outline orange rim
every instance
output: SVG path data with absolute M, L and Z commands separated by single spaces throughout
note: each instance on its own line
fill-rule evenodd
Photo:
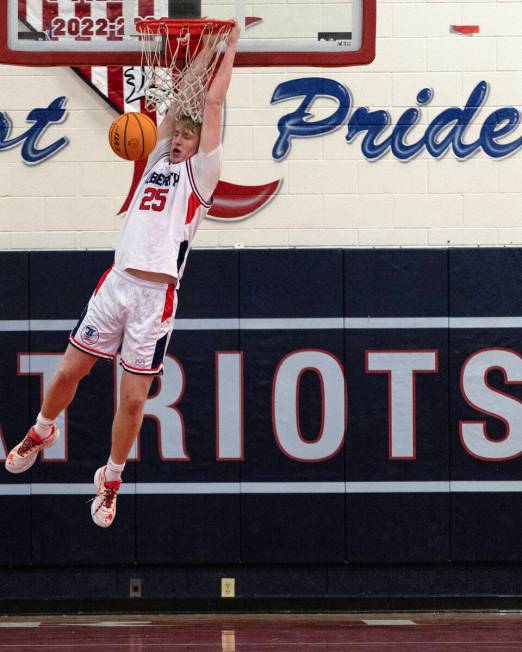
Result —
M 143 33 L 178 35 L 184 30 L 189 30 L 190 34 L 196 36 L 203 32 L 203 30 L 210 28 L 212 33 L 224 27 L 234 27 L 234 20 L 223 20 L 202 18 L 200 19 L 177 19 L 161 18 L 159 19 L 149 19 L 136 21 L 136 28 L 138 32 Z

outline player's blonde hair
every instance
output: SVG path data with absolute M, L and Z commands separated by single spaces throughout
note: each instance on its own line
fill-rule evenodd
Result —
M 180 123 L 183 127 L 188 129 L 193 132 L 200 134 L 201 132 L 201 123 L 194 121 L 190 116 L 186 115 L 182 115 L 177 118 L 176 123 Z

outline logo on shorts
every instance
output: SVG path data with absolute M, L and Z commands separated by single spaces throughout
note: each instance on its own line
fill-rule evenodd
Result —
M 146 360 L 142 358 L 138 358 L 134 361 L 137 366 L 145 366 L 146 364 Z
M 93 326 L 86 325 L 83 329 L 81 334 L 81 338 L 84 343 L 93 345 L 97 343 L 99 339 L 99 333 L 97 329 Z

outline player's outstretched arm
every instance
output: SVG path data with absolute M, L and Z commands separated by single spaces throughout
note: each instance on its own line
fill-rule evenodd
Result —
M 222 60 L 209 89 L 206 98 L 201 133 L 199 150 L 204 154 L 208 154 L 221 144 L 222 121 L 222 108 L 231 79 L 238 38 L 240 33 L 237 22 L 232 29 L 227 41 L 227 48 Z
M 157 136 L 158 142 L 164 139 L 168 138 L 172 138 L 174 131 L 176 121 L 176 117 L 178 113 L 178 107 L 173 104 L 169 108 L 164 117 L 158 129 Z

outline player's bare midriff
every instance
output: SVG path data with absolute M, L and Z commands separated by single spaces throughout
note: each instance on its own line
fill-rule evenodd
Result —
M 177 279 L 170 275 L 166 274 L 140 270 L 131 268 L 126 268 L 125 271 L 130 274 L 142 279 L 155 282 L 172 284 L 176 285 Z

